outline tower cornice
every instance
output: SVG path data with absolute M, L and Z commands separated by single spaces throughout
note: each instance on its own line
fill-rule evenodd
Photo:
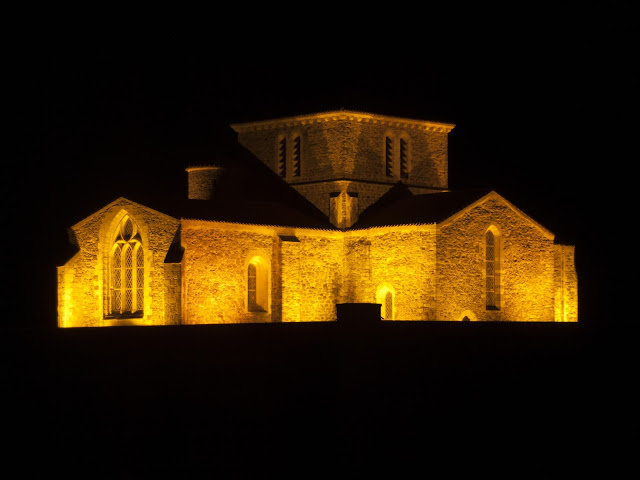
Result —
M 339 110 L 305 115 L 294 116 L 274 119 L 242 123 L 230 124 L 234 131 L 241 133 L 263 130 L 285 128 L 340 121 L 350 121 L 360 123 L 379 124 L 394 127 L 399 127 L 407 129 L 411 128 L 435 132 L 448 133 L 456 126 L 454 124 L 397 117 L 345 110 Z

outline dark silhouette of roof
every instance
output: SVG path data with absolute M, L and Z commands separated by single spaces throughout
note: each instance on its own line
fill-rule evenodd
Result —
M 186 190 L 182 195 L 172 192 L 145 192 L 137 190 L 122 196 L 176 218 L 182 218 L 252 224 L 286 226 L 336 230 L 327 217 L 313 204 L 293 188 L 261 161 L 237 142 L 222 143 L 206 146 L 198 149 L 185 151 L 183 159 L 185 167 L 214 166 L 223 170 L 223 177 L 216 185 L 213 197 L 209 200 L 191 200 L 186 198 Z
M 220 201 L 192 200 L 185 202 L 181 211 L 181 218 L 261 225 L 284 226 L 336 230 L 324 214 L 319 218 L 297 205 L 291 206 L 282 203 L 265 201 L 248 201 L 237 199 L 227 200 L 221 199 Z
M 123 197 L 175 218 L 193 219 L 248 224 L 337 230 L 326 215 L 253 154 L 237 142 L 237 136 L 227 131 L 214 136 L 215 141 L 176 152 L 175 157 L 181 162 L 183 167 L 201 167 L 212 166 L 222 170 L 222 176 L 216 184 L 213 197 L 209 200 L 188 200 L 186 186 L 187 174 L 176 175 L 176 189 L 158 189 L 153 183 L 141 182 L 125 186 L 118 193 L 118 197 Z M 355 229 L 394 225 L 432 223 L 442 221 L 488 193 L 490 189 L 466 190 L 418 195 L 413 195 L 405 184 L 398 182 L 379 199 L 362 213 L 358 221 L 350 228 Z M 180 257 L 177 250 L 172 257 Z
M 356 229 L 396 225 L 421 224 L 438 223 L 443 221 L 489 193 L 492 189 L 484 188 L 416 195 L 412 195 L 406 186 L 396 185 L 360 215 L 359 219 L 351 228 Z

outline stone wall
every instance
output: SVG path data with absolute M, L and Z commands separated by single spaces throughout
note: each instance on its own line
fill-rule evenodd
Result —
M 125 199 L 120 198 L 72 227 L 72 231 L 77 241 L 79 250 L 65 265 L 58 267 L 58 325 L 62 327 L 119 325 L 126 324 L 161 325 L 167 323 L 165 316 L 165 302 L 166 284 L 164 260 L 179 225 L 178 220 Z M 143 317 L 138 319 L 107 319 L 105 314 L 108 303 L 109 256 L 117 224 L 125 213 L 135 221 L 140 230 L 144 252 L 144 302 Z
M 409 227 L 397 227 L 373 230 L 369 237 L 371 242 L 370 251 L 371 276 L 370 289 L 368 293 L 369 301 L 376 301 L 378 291 L 385 287 L 394 293 L 394 320 L 435 320 L 435 302 L 436 232 L 435 224 Z
M 297 235 L 300 240 L 300 246 L 298 251 L 299 267 L 299 272 L 300 320 L 305 321 L 332 321 L 336 319 L 336 312 L 335 305 L 341 294 L 343 279 L 343 243 L 342 236 L 333 232 L 319 233 L 308 231 L 298 231 Z M 283 288 L 287 285 L 289 278 L 283 277 L 282 282 Z M 283 315 L 283 321 L 287 321 L 287 317 Z
M 430 128 L 420 123 L 379 116 L 366 117 L 339 112 L 333 116 L 319 115 L 300 120 L 294 119 L 262 123 L 259 127 L 236 126 L 239 142 L 277 173 L 279 169 L 279 138 L 291 139 L 300 136 L 302 140 L 300 176 L 294 176 L 292 166 L 288 163 L 286 180 L 322 211 L 329 216 L 329 193 L 347 191 L 358 193 L 358 209 L 360 213 L 379 198 L 396 182 L 401 181 L 412 186 L 440 190 L 448 189 L 448 128 Z M 401 178 L 399 174 L 399 140 L 402 136 L 409 140 L 409 162 L 410 168 L 408 178 Z M 395 139 L 394 164 L 394 177 L 387 176 L 385 166 L 385 139 L 387 135 Z M 291 161 L 291 150 L 287 157 Z M 348 182 L 339 181 L 345 179 L 352 180 Z
M 207 167 L 190 167 L 185 170 L 188 172 L 187 183 L 188 181 L 188 199 L 208 200 L 212 198 L 216 194 L 216 189 L 225 173 L 224 168 L 215 166 L 209 166 Z
M 490 194 L 485 200 L 457 214 L 453 220 L 444 223 L 439 227 L 437 258 L 437 288 L 438 320 L 459 320 L 465 311 L 478 320 L 515 321 L 554 321 L 555 248 L 553 242 L 553 235 L 496 195 Z M 485 233 L 491 225 L 499 231 L 498 242 L 500 253 L 500 301 L 498 310 L 487 309 L 485 291 Z
M 276 172 L 278 159 L 278 138 L 282 136 L 289 138 L 300 135 L 302 139 L 302 159 L 300 176 L 294 177 L 292 168 L 287 168 L 287 180 L 291 182 L 302 182 L 348 178 L 362 180 L 393 182 L 400 180 L 397 175 L 391 178 L 385 175 L 385 136 L 391 135 L 398 139 L 403 135 L 410 140 L 410 173 L 406 183 L 444 189 L 448 187 L 447 132 L 431 130 L 400 122 L 384 119 L 374 122 L 365 122 L 339 115 L 334 119 L 324 121 L 277 123 L 258 129 L 240 129 L 238 136 L 239 142 Z
M 248 312 L 247 270 L 250 262 L 255 256 L 268 263 L 268 284 L 270 288 L 269 297 L 273 294 L 273 285 L 276 280 L 273 275 L 272 261 L 275 241 L 273 230 L 265 227 L 245 227 L 192 220 L 182 220 L 181 244 L 184 249 L 182 264 L 183 286 L 183 314 L 182 323 L 189 324 L 216 323 L 240 323 L 273 322 L 271 306 L 264 312 Z
M 172 324 L 176 325 L 181 323 L 182 309 L 182 288 L 181 263 L 165 263 L 165 324 Z
M 389 227 L 349 232 L 345 234 L 343 256 L 344 260 L 344 281 L 343 296 L 339 299 L 340 303 L 371 303 L 380 302 L 378 295 L 382 288 L 394 293 L 394 319 L 407 320 L 427 320 L 435 318 L 435 225 L 424 225 L 423 226 Z
M 184 308 L 183 323 L 193 324 L 206 323 L 244 323 L 263 322 L 330 321 L 335 320 L 335 303 L 340 294 L 342 282 L 342 238 L 335 233 L 311 230 L 287 231 L 273 227 L 228 224 L 190 220 L 183 220 L 182 245 L 185 249 L 183 259 L 183 288 Z M 269 261 L 269 290 L 270 305 L 266 312 L 251 312 L 247 310 L 247 269 L 249 261 L 257 256 Z
M 385 292 L 392 292 L 394 300 L 393 318 L 397 320 L 460 320 L 464 315 L 473 320 L 516 321 L 577 321 L 577 282 L 574 247 L 554 244 L 553 235 L 501 197 L 492 193 L 440 224 L 372 228 L 365 230 L 333 231 L 235 224 L 194 220 L 181 220 L 180 245 L 185 251 L 165 264 L 165 259 L 178 230 L 180 221 L 124 199 L 117 201 L 72 227 L 80 250 L 64 265 L 58 268 L 59 325 L 64 327 L 136 324 L 147 325 L 178 324 L 332 321 L 336 319 L 336 303 L 382 303 Z M 115 226 L 126 211 L 140 227 L 145 256 L 144 316 L 139 319 L 105 319 L 108 285 L 108 259 Z M 499 309 L 487 309 L 485 294 L 485 233 L 490 226 L 498 232 L 500 285 Z M 250 311 L 248 304 L 248 264 L 258 258 L 267 282 L 269 303 L 263 311 Z
M 336 192 L 357 192 L 358 196 L 358 214 L 362 213 L 363 211 L 377 200 L 392 187 L 387 184 L 377 184 L 353 181 L 327 181 L 327 182 L 298 185 L 293 185 L 293 187 L 315 205 L 322 212 L 329 216 L 330 212 L 330 194 Z

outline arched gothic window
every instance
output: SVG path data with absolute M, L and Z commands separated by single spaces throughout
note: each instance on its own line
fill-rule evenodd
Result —
M 142 316 L 144 308 L 144 252 L 140 234 L 137 225 L 129 216 L 125 215 L 119 222 L 110 252 L 110 281 L 108 311 L 108 316 Z
M 485 235 L 485 284 L 486 306 L 487 310 L 497 310 L 500 306 L 500 277 L 501 273 L 500 268 L 500 238 L 497 232 L 492 229 L 488 229 Z
M 247 307 L 249 312 L 267 312 L 269 307 L 268 302 L 268 284 L 269 270 L 265 261 L 260 257 L 253 257 L 247 267 Z

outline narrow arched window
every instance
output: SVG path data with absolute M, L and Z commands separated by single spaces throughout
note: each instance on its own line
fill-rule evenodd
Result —
M 390 177 L 394 177 L 393 168 L 393 159 L 394 149 L 393 140 L 391 136 L 385 136 L 385 170 L 386 176 Z
M 113 316 L 142 316 L 144 308 L 144 250 L 137 225 L 127 214 L 119 222 L 111 249 L 110 256 L 110 286 L 109 290 L 108 315 Z
M 268 300 L 269 296 L 268 289 L 269 269 L 265 260 L 260 257 L 254 257 L 247 266 L 247 309 L 251 312 L 266 312 L 269 308 L 269 304 Z
M 380 315 L 383 320 L 395 320 L 395 291 L 392 286 L 386 283 L 382 283 L 377 289 L 375 294 L 376 302 L 381 308 Z
M 391 291 L 388 291 L 385 296 L 384 299 L 384 311 L 383 318 L 386 320 L 393 320 L 393 295 Z
M 256 311 L 257 307 L 256 276 L 257 272 L 256 265 L 251 262 L 248 266 L 248 306 L 250 311 Z
M 498 309 L 500 301 L 500 274 L 499 261 L 500 257 L 499 244 L 499 237 L 491 230 L 487 230 L 485 237 L 485 279 L 486 309 Z

